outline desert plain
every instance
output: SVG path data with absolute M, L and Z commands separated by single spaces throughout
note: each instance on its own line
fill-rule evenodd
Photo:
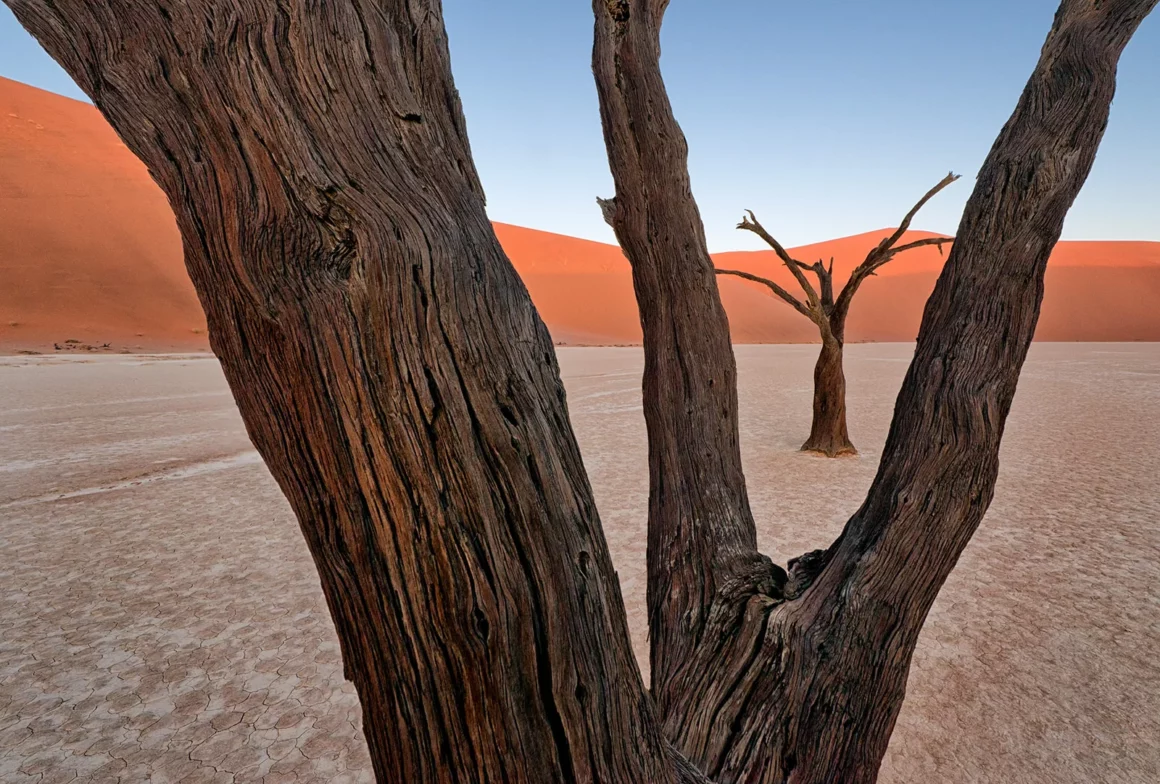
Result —
M 311 560 L 290 509 L 248 439 L 217 362 L 207 354 L 166 355 L 11 356 L 0 358 L 0 709 L 0 781 L 13 784 L 68 782 L 371 782 L 357 696 L 343 677 L 337 642 Z M 882 782 L 1143 783 L 1160 779 L 1160 507 L 1160 418 L 1160 343 L 1036 344 L 1031 350 L 1008 425 L 995 501 L 929 615 L 911 670 L 908 693 L 882 772 Z M 829 543 L 859 504 L 873 476 L 912 344 L 852 344 L 847 351 L 852 439 L 862 449 L 858 458 L 828 460 L 795 451 L 808 430 L 814 346 L 737 346 L 743 456 L 762 547 L 778 562 Z M 558 350 L 572 417 L 624 593 L 635 651 L 647 679 L 645 596 L 646 443 L 639 388 L 642 359 L 640 348 L 565 348 Z

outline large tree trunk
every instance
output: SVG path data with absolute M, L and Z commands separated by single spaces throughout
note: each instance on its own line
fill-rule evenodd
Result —
M 711 610 L 723 588 L 739 580 L 746 582 L 776 580 L 781 572 L 757 552 L 755 527 L 748 501 L 739 448 L 736 373 L 727 319 L 721 303 L 697 205 L 692 197 L 687 168 L 687 144 L 671 110 L 660 71 L 659 31 L 667 0 L 593 0 L 596 25 L 593 63 L 605 139 L 616 190 L 615 198 L 602 206 L 631 265 L 644 341 L 643 406 L 649 441 L 648 599 L 652 694 L 664 716 L 680 704 L 682 696 L 672 688 L 702 640 Z
M 676 775 L 633 658 L 619 588 L 571 427 L 551 341 L 488 222 L 451 76 L 439 3 L 417 0 L 258 2 L 87 0 L 7 0 L 21 21 L 68 70 L 152 173 L 170 199 L 183 235 L 188 269 L 206 311 L 212 341 L 253 441 L 290 501 L 317 565 L 342 646 L 345 671 L 359 691 L 371 757 L 381 782 L 671 782 Z
M 846 386 L 843 364 L 843 344 L 839 339 L 825 336 L 814 371 L 813 410 L 811 431 L 809 437 L 802 447 L 803 451 L 816 452 L 832 457 L 856 454 L 856 450 L 849 439 L 846 417 Z

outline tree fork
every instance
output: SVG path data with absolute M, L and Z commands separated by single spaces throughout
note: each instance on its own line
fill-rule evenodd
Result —
M 791 563 L 788 578 L 775 584 L 759 571 L 721 581 L 696 643 L 667 680 L 669 701 L 659 703 L 666 733 L 677 748 L 715 782 L 874 782 L 904 696 L 910 661 L 927 611 L 988 506 L 997 476 L 997 457 L 1003 426 L 1038 315 L 1045 266 L 1069 208 L 1087 176 L 1106 125 L 1120 52 L 1158 0 L 1116 0 L 1095 5 L 1085 0 L 1063 0 L 1028 86 L 981 169 L 949 259 L 925 311 L 916 353 L 903 386 L 879 470 L 865 502 L 830 549 L 809 553 Z M 626 148 L 618 165 L 633 176 L 632 148 L 609 133 L 609 107 L 617 109 L 611 79 L 642 101 L 644 92 L 627 67 L 616 73 L 602 57 L 599 20 L 595 64 L 614 175 L 618 166 L 616 143 Z M 951 241 L 942 237 L 896 246 L 912 217 L 925 201 L 957 178 L 950 174 L 916 204 L 896 233 L 868 255 L 860 280 L 900 251 Z M 808 295 L 801 308 L 813 312 L 831 304 L 803 278 L 810 265 L 786 261 Z M 603 44 L 616 43 L 617 63 L 628 62 L 635 52 L 613 33 L 627 36 L 624 25 L 608 26 Z M 649 59 L 650 105 L 668 106 Z M 618 180 L 616 216 L 623 208 Z M 824 337 L 832 321 L 819 318 Z
M 344 664 L 359 690 L 372 758 L 381 781 L 873 782 L 902 701 L 909 662 L 926 613 L 991 500 L 1003 425 L 1038 314 L 1045 265 L 1067 211 L 1089 171 L 1107 120 L 1119 54 L 1157 0 L 1063 0 L 1032 78 L 981 170 L 953 250 L 929 303 L 877 475 L 866 501 L 831 548 L 792 561 L 788 575 L 755 553 L 736 474 L 723 478 L 687 470 L 693 464 L 732 470 L 731 451 L 684 462 L 665 450 L 720 449 L 736 439 L 733 364 L 699 365 L 721 337 L 714 280 L 697 246 L 671 245 L 648 224 L 674 216 L 676 237 L 696 236 L 695 204 L 673 197 L 653 215 L 640 195 L 674 196 L 682 185 L 684 143 L 667 107 L 659 74 L 659 27 L 666 0 L 597 0 L 594 56 L 605 128 L 650 127 L 636 161 L 631 142 L 609 147 L 618 188 L 612 220 L 626 236 L 649 239 L 640 273 L 658 339 L 656 379 L 668 380 L 675 361 L 692 370 L 673 399 L 645 391 L 678 406 L 650 444 L 650 466 L 672 466 L 678 479 L 706 482 L 665 489 L 671 524 L 654 548 L 650 516 L 650 597 L 661 596 L 668 649 L 660 703 L 666 742 L 632 659 L 619 591 L 571 429 L 549 338 L 488 224 L 451 78 L 439 5 L 433 0 L 278 4 L 107 0 L 5 0 L 98 105 L 171 198 L 185 242 L 187 265 L 205 307 L 213 341 L 249 431 L 300 519 L 343 645 Z M 712 336 L 701 339 L 669 307 L 692 308 Z

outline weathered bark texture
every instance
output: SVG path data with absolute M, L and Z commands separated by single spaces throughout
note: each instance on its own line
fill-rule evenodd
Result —
M 935 237 L 898 245 L 918 211 L 936 194 L 959 178 L 951 173 L 925 194 L 907 214 L 894 232 L 880 242 L 852 272 L 836 299 L 834 294 L 832 257 L 828 268 L 822 259 L 810 266 L 794 258 L 760 223 L 750 210 L 736 228 L 753 232 L 769 244 L 797 281 L 806 297 L 805 303 L 771 280 L 738 270 L 717 269 L 716 274 L 737 276 L 767 286 L 777 296 L 818 326 L 822 344 L 814 375 L 813 417 L 810 435 L 801 450 L 833 457 L 857 454 L 849 439 L 846 422 L 845 381 L 842 360 L 845 327 L 853 297 L 865 280 L 900 253 L 920 247 L 935 245 L 942 252 L 943 245 L 953 243 L 953 238 Z M 812 273 L 819 282 L 815 290 L 805 272 Z
M 1040 309 L 1045 268 L 1068 211 L 1088 175 L 1107 122 L 1120 53 L 1157 0 L 1063 0 L 1026 90 L 981 168 L 946 265 L 925 310 L 914 358 L 901 389 L 880 467 L 866 501 L 824 557 L 821 573 L 789 613 L 804 630 L 790 656 L 811 663 L 795 697 L 800 707 L 789 718 L 779 742 L 793 755 L 781 774 L 790 782 L 873 781 L 903 698 L 910 660 L 921 626 L 939 590 L 986 511 L 994 492 L 1002 432 Z M 737 753 L 764 738 L 741 730 L 736 741 Z M 751 704 L 751 712 L 778 708 L 779 702 Z M 757 781 L 779 781 L 769 769 Z
M 846 385 L 843 366 L 843 341 L 835 335 L 823 340 L 814 372 L 813 418 L 810 435 L 801 450 L 821 453 L 832 457 L 857 453 L 849 438 L 846 417 Z
M 241 1 L 7 0 L 21 21 L 72 75 L 151 172 L 170 199 L 184 238 L 186 262 L 208 317 L 210 335 L 252 439 L 298 515 L 339 633 L 347 676 L 358 686 L 374 768 L 381 782 L 651 782 L 676 780 L 679 766 L 666 749 L 631 651 L 619 588 L 569 421 L 551 341 L 488 222 L 452 78 L 439 2 L 413 0 Z
M 599 202 L 631 265 L 643 332 L 644 351 L 643 406 L 649 440 L 648 601 L 652 694 L 664 715 L 677 697 L 672 690 L 678 674 L 702 640 L 713 604 L 722 588 L 736 580 L 780 580 L 784 574 L 756 552 L 756 531 L 748 501 L 739 448 L 736 373 L 726 316 L 721 304 L 699 212 L 690 190 L 686 142 L 668 101 L 659 66 L 659 32 L 667 0 L 594 0 L 595 32 L 593 62 L 605 139 L 616 189 L 615 198 Z
M 618 195 L 604 205 L 632 262 L 648 343 L 645 394 L 650 443 L 649 598 L 657 717 L 633 661 L 617 582 L 570 426 L 551 342 L 487 221 L 451 74 L 437 0 L 283 1 L 5 0 L 96 103 L 170 197 L 184 238 L 187 264 L 208 316 L 211 337 L 252 438 L 292 504 L 314 557 L 341 641 L 346 672 L 359 689 L 375 771 L 382 782 L 873 782 L 902 701 L 910 658 L 928 609 L 992 498 L 1003 425 L 1038 314 L 1045 262 L 1094 157 L 1107 119 L 1120 51 L 1157 0 L 1064 0 L 1035 72 L 981 171 L 948 263 L 929 302 L 875 483 L 834 546 L 791 561 L 787 574 L 757 553 L 737 450 L 736 389 L 727 329 L 684 168 L 685 147 L 660 81 L 658 39 L 665 0 L 596 0 L 595 72 Z
M 866 501 L 834 545 L 792 561 L 784 583 L 775 569 L 702 582 L 718 590 L 703 606 L 701 632 L 681 649 L 680 661 L 654 639 L 652 653 L 667 657 L 656 696 L 667 736 L 714 782 L 874 782 L 902 701 L 911 656 L 932 601 L 985 512 L 994 488 L 1000 437 L 1040 306 L 1043 270 L 1069 206 L 1083 184 L 1104 130 L 1121 49 L 1157 0 L 1065 0 L 1019 104 L 982 168 L 946 267 L 926 310 L 915 357 L 902 390 L 880 469 Z M 635 267 L 677 269 L 681 283 L 697 279 L 689 248 L 701 249 L 684 167 L 684 144 L 668 106 L 658 68 L 658 30 L 665 2 L 596 2 L 597 27 L 594 67 L 617 194 L 607 213 L 634 268 L 639 297 L 659 299 L 668 280 L 650 282 Z M 947 238 L 897 245 L 916 211 L 956 177 L 951 174 L 919 201 L 894 234 L 872 251 L 835 298 L 830 267 L 798 263 L 751 217 L 741 225 L 766 237 L 804 289 L 805 303 L 770 281 L 761 281 L 818 325 L 825 344 L 840 346 L 849 305 L 859 284 L 897 253 Z M 650 540 L 677 542 L 677 553 L 700 551 L 696 538 L 653 534 L 652 526 L 675 530 L 674 522 L 650 515 Z M 648 434 L 681 443 L 678 423 L 659 418 Z M 683 605 L 661 597 L 650 602 L 650 615 L 680 610 Z M 671 550 L 650 549 L 650 581 L 657 575 L 652 559 L 677 560 Z M 659 316 L 642 300 L 641 315 L 646 331 Z M 659 147 L 674 151 L 664 160 L 645 159 Z M 668 586 L 650 582 L 650 598 Z M 653 474 L 654 490 L 670 476 Z M 806 278 L 807 270 L 818 276 L 817 290 Z M 719 568 L 713 560 L 703 559 L 703 570 Z M 631 200 L 635 222 L 623 210 Z

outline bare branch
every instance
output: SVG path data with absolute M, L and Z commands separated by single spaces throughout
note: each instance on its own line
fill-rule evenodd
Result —
M 942 255 L 942 246 L 947 245 L 955 241 L 955 237 L 928 237 L 930 238 L 915 241 L 893 248 L 883 256 L 871 263 L 864 262 L 855 272 L 862 277 L 877 275 L 879 267 L 883 267 L 897 255 L 914 249 L 933 245 L 938 247 L 938 255 Z M 855 276 L 851 275 L 850 280 Z
M 926 193 L 911 209 L 906 215 L 894 233 L 881 242 L 870 255 L 889 251 L 908 230 L 914 217 L 928 201 L 949 185 L 962 177 L 951 172 Z
M 891 253 L 891 257 L 909 250 L 925 246 L 936 245 L 941 255 L 943 245 L 953 243 L 955 238 L 953 237 L 939 237 L 935 238 L 928 238 L 912 242 L 893 249 Z
M 886 254 L 870 263 L 864 261 L 865 270 L 863 276 L 875 275 L 877 270 L 903 252 L 914 249 L 933 245 L 937 246 L 942 256 L 942 246 L 953 242 L 955 238 L 936 237 L 919 240 L 890 249 Z
M 759 236 L 774 249 L 777 254 L 789 267 L 800 266 L 806 266 L 792 258 L 785 249 L 776 239 L 772 237 L 756 218 L 754 213 L 750 210 L 745 210 L 746 214 L 736 228 L 753 232 Z
M 951 172 L 925 194 L 906 215 L 898 228 L 889 236 L 885 238 L 870 252 L 862 263 L 852 272 L 836 302 L 833 311 L 840 325 L 844 320 L 853 297 L 861 283 L 868 277 L 875 274 L 876 270 L 888 262 L 899 253 L 916 248 L 931 245 L 938 245 L 941 254 L 942 245 L 953 242 L 953 238 L 936 237 L 919 240 L 897 247 L 895 245 L 907 231 L 915 215 L 931 198 L 960 177 Z
M 793 275 L 806 294 L 811 309 L 820 309 L 820 302 L 818 294 L 803 273 L 802 269 L 811 269 L 811 265 L 806 265 L 790 256 L 786 250 L 760 223 L 751 210 L 746 210 L 747 216 L 738 224 L 736 228 L 750 231 L 761 237 L 767 244 L 771 246 Z
M 822 307 L 826 314 L 830 314 L 835 304 L 833 292 L 833 283 L 832 276 L 833 258 L 831 258 L 830 268 L 827 268 L 821 259 L 809 268 L 818 277 L 821 291 L 820 294 Z
M 820 260 L 812 265 L 808 265 L 795 259 L 794 262 L 800 270 L 811 272 L 817 276 L 819 284 L 819 297 L 823 312 L 828 314 L 834 303 L 832 281 L 832 262 L 829 270 L 825 267 L 824 262 Z
M 740 277 L 767 286 L 780 298 L 812 321 L 816 321 L 815 317 L 807 305 L 803 303 L 782 287 L 771 280 L 749 273 L 737 270 L 722 269 L 718 268 L 714 270 L 718 275 L 728 275 Z

